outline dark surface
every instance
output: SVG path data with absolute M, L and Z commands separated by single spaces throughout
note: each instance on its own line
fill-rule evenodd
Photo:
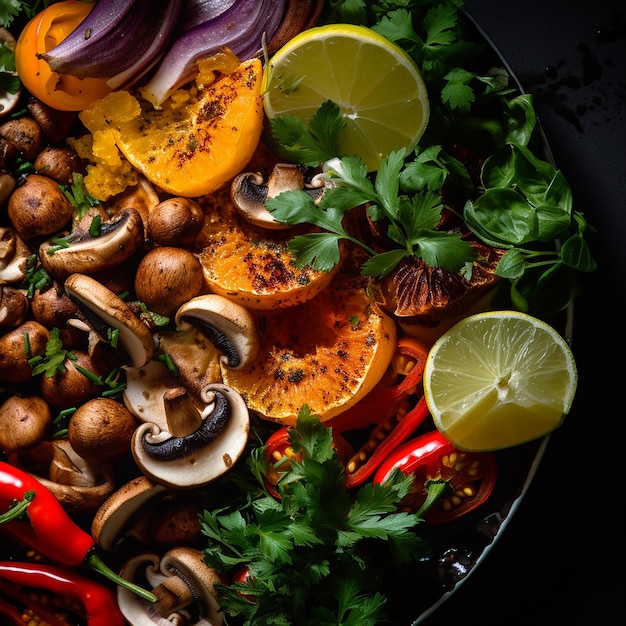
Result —
M 560 626 L 619 623 L 623 619 L 626 570 L 624 563 L 624 488 L 623 435 L 625 374 L 624 303 L 626 256 L 626 3 L 621 0 L 570 1 L 566 0 L 467 0 L 466 8 L 499 49 L 526 90 L 534 95 L 535 104 L 556 162 L 572 185 L 575 206 L 599 232 L 590 241 L 599 266 L 597 271 L 584 279 L 583 291 L 575 306 L 573 344 L 580 377 L 576 400 L 566 422 L 553 435 L 533 483 L 503 533 L 484 560 L 444 604 L 422 623 L 426 626 L 465 624 L 471 626 L 507 625 Z

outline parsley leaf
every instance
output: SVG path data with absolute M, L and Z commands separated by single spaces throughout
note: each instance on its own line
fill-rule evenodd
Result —
M 276 220 L 292 225 L 308 223 L 324 229 L 326 233 L 315 232 L 294 237 L 288 244 L 299 266 L 309 265 L 318 270 L 329 271 L 340 259 L 340 241 L 344 239 L 356 244 L 369 253 L 370 257 L 361 268 L 363 275 L 385 277 L 406 255 L 421 258 L 428 264 L 456 271 L 474 259 L 474 251 L 470 243 L 461 239 L 459 233 L 448 233 L 435 230 L 441 218 L 443 204 L 440 195 L 428 190 L 409 197 L 400 193 L 400 180 L 405 151 L 401 150 L 390 154 L 382 161 L 374 182 L 369 179 L 365 163 L 358 157 L 335 158 L 326 163 L 326 174 L 332 183 L 317 206 L 305 191 L 284 192 L 266 202 L 265 206 Z M 400 249 L 377 253 L 366 244 L 356 239 L 343 228 L 342 223 L 346 212 L 367 203 L 371 204 L 369 210 L 372 219 L 386 223 L 388 237 L 398 245 Z
M 374 566 L 370 549 L 360 549 L 364 542 L 377 542 L 385 552 L 385 564 L 392 568 L 396 555 L 414 560 L 424 555 L 424 546 L 414 530 L 420 519 L 414 514 L 396 512 L 398 504 L 411 488 L 412 479 L 399 474 L 384 486 L 368 484 L 352 495 L 344 489 L 345 473 L 333 444 L 332 432 L 303 406 L 295 426 L 290 431 L 290 444 L 296 454 L 277 485 L 280 500 L 270 496 L 265 489 L 245 491 L 244 503 L 205 511 L 201 517 L 203 532 L 209 540 L 203 554 L 206 562 L 220 572 L 225 573 L 243 566 L 249 569 L 252 578 L 247 582 L 219 586 L 221 607 L 229 615 L 241 615 L 247 624 L 377 624 L 384 620 L 386 598 L 376 587 L 376 581 L 366 575 Z M 262 445 L 249 456 L 248 468 L 261 484 L 268 466 Z M 245 599 L 241 593 L 254 598 L 254 602 Z

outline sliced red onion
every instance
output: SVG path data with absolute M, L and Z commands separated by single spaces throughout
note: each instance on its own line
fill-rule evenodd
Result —
M 187 0 L 185 3 L 181 13 L 180 25 L 180 35 L 203 23 L 216 18 L 223 13 L 240 0 Z
M 123 71 L 117 74 L 107 81 L 107 85 L 115 90 L 131 86 L 142 77 L 159 62 L 167 48 L 174 40 L 175 28 L 181 9 L 182 0 L 170 0 L 165 7 L 159 7 L 164 10 L 158 21 L 159 26 L 151 44 L 141 57 L 132 65 Z
M 156 106 L 160 106 L 173 91 L 193 79 L 197 71 L 197 60 L 207 57 L 227 47 L 242 60 L 249 58 L 262 47 L 263 33 L 268 40 L 273 36 L 284 14 L 285 0 L 237 0 L 226 10 L 217 17 L 193 28 L 178 38 L 170 50 L 163 58 L 156 72 L 142 89 L 142 95 Z
M 89 13 L 76 28 L 60 43 L 42 55 L 52 70 L 59 73 L 83 77 L 109 77 L 113 74 L 126 69 L 136 62 L 148 47 L 155 32 L 155 25 L 166 7 L 167 1 L 158 3 L 160 10 L 155 11 L 154 3 L 149 0 L 111 0 L 97 2 Z

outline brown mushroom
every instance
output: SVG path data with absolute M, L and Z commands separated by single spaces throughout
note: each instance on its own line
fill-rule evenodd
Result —
M 204 221 L 204 212 L 198 203 L 189 198 L 175 197 L 164 200 L 156 205 L 148 217 L 147 237 L 155 244 L 162 246 L 176 246 L 186 248 L 192 247 L 202 228 Z
M 34 161 L 37 156 L 45 146 L 45 138 L 41 129 L 37 122 L 31 116 L 23 116 L 6 121 L 0 125 L 0 136 L 11 142 L 20 152 L 25 161 Z
M 78 113 L 73 111 L 60 111 L 34 98 L 30 98 L 26 106 L 29 113 L 38 124 L 46 137 L 53 142 L 62 142 L 68 135 L 78 119 Z
M 94 462 L 100 460 L 107 462 L 119 459 L 130 452 L 130 443 L 137 424 L 136 419 L 124 405 L 110 398 L 100 397 L 89 400 L 79 406 L 70 418 L 67 437 L 74 450 L 83 458 Z
M 14 228 L 6 227 L 0 227 L 0 283 L 18 283 L 22 281 L 26 278 L 28 261 L 32 253 L 30 249 Z
M 140 554 L 133 557 L 124 564 L 120 573 L 122 577 L 132 581 L 146 579 L 159 600 L 153 604 L 143 602 L 136 595 L 122 587 L 118 587 L 118 604 L 127 621 L 134 626 L 152 626 L 156 624 L 178 623 L 183 619 L 182 615 L 191 613 L 202 617 L 193 622 L 196 626 L 222 626 L 225 615 L 220 611 L 216 585 L 225 583 L 216 572 L 205 563 L 202 551 L 189 547 L 172 548 L 161 558 L 155 553 Z
M 52 492 L 66 510 L 71 512 L 95 510 L 113 491 L 115 487 L 113 466 L 103 462 L 88 462 L 75 452 L 67 439 L 57 439 L 53 441 L 45 441 L 33 449 L 9 457 L 10 462 L 28 472 Z
M 7 211 L 13 227 L 23 239 L 28 240 L 38 236 L 53 235 L 62 230 L 72 219 L 74 208 L 57 183 L 51 178 L 37 174 L 30 174 L 25 179 L 12 193 L 8 202 Z
M 98 396 L 102 393 L 103 389 L 102 385 L 94 381 L 99 375 L 106 375 L 107 372 L 100 372 L 94 361 L 86 351 L 73 349 L 70 356 L 66 356 L 62 364 L 62 370 L 57 370 L 53 375 L 43 374 L 39 376 L 39 391 L 41 395 L 51 406 L 61 409 L 72 407 Z M 90 372 L 90 377 L 83 372 Z
M 155 424 L 145 423 L 138 428 L 133 436 L 132 451 L 136 463 L 142 472 L 153 480 L 168 487 L 191 488 L 206 485 L 229 470 L 243 452 L 249 432 L 249 414 L 243 398 L 232 388 L 218 383 L 205 387 L 201 399 L 202 405 L 198 406 L 183 387 L 169 390 L 164 396 L 168 430 L 163 430 Z
M 65 282 L 65 290 L 68 295 L 76 304 L 92 330 L 97 334 L 101 341 L 108 343 L 113 347 L 119 347 L 126 351 L 133 367 L 142 367 L 151 359 L 154 351 L 154 340 L 151 331 L 120 297 L 90 276 L 77 273 L 68 277 Z
M 196 256 L 190 251 L 183 248 L 167 246 L 157 246 L 147 253 L 140 261 L 136 272 L 134 285 L 136 296 L 151 310 L 162 315 L 172 317 L 183 303 L 200 294 L 204 284 L 204 280 L 202 267 Z
M 0 448 L 7 453 L 18 452 L 32 448 L 40 444 L 49 436 L 52 425 L 51 411 L 49 406 L 41 396 L 23 396 L 12 395 L 0 407 Z
M 29 362 L 32 357 L 44 355 L 46 350 L 47 343 L 50 337 L 48 329 L 34 320 L 29 320 L 0 336 L 0 381 L 7 383 L 22 383 L 32 380 L 32 369 Z
M 44 268 L 53 277 L 63 280 L 73 273 L 94 274 L 115 268 L 131 258 L 142 246 L 144 241 L 144 229 L 141 217 L 137 211 L 131 208 L 123 211 L 108 220 L 101 221 L 95 225 L 92 217 L 81 220 L 65 238 L 63 245 L 60 245 L 56 237 L 41 244 L 39 248 L 39 257 Z
M 303 190 L 308 192 L 314 200 L 318 201 L 325 189 L 325 179 L 324 175 L 318 175 L 306 182 L 303 168 L 298 165 L 287 163 L 277 163 L 266 182 L 261 172 L 246 172 L 239 175 L 231 182 L 231 198 L 235 207 L 241 216 L 252 224 L 269 229 L 282 229 L 291 228 L 291 225 L 277 221 L 265 207 L 265 202 L 286 191 L 295 190 Z
M 23 291 L 7 285 L 0 284 L 0 326 L 15 327 L 20 325 L 25 321 L 30 309 L 30 304 L 27 296 Z
M 74 150 L 68 147 L 62 146 L 46 146 L 37 156 L 34 161 L 33 165 L 37 173 L 48 176 L 60 184 L 69 185 L 74 182 L 74 173 L 84 174 L 85 168 L 83 162 Z
M 31 299 L 31 310 L 34 317 L 40 323 L 49 328 L 64 328 L 69 320 L 76 316 L 77 306 L 71 300 L 64 290 L 64 286 L 58 280 L 53 280 L 51 284 L 41 289 L 36 289 Z

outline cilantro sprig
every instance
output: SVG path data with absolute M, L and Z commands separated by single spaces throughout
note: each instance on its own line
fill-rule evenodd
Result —
M 443 208 L 441 196 L 427 189 L 410 197 L 400 192 L 399 179 L 404 163 L 405 150 L 390 153 L 382 162 L 373 183 L 369 177 L 364 162 L 358 157 L 335 158 L 326 163 L 326 174 L 332 183 L 317 205 L 305 191 L 294 190 L 282 193 L 266 202 L 266 206 L 276 220 L 290 224 L 312 224 L 328 231 L 299 235 L 290 240 L 288 245 L 300 266 L 309 265 L 319 270 L 328 271 L 340 260 L 340 240 L 346 239 L 360 246 L 371 255 L 361 268 L 363 275 L 383 277 L 393 270 L 404 257 L 413 256 L 423 259 L 427 264 L 457 271 L 474 259 L 474 252 L 469 242 L 462 240 L 460 234 L 437 230 Z M 345 212 L 367 203 L 370 216 L 374 221 L 386 220 L 388 236 L 398 247 L 378 254 L 365 243 L 351 236 L 341 225 Z
M 393 568 L 394 560 L 418 559 L 424 552 L 422 542 L 413 530 L 420 520 L 415 514 L 396 512 L 398 504 L 410 489 L 412 480 L 401 475 L 384 487 L 367 484 L 352 495 L 344 489 L 345 474 L 332 443 L 332 432 L 305 408 L 300 413 L 297 424 L 291 431 L 290 444 L 299 460 L 293 459 L 277 485 L 280 499 L 271 496 L 263 486 L 263 476 L 268 467 L 262 446 L 254 450 L 247 462 L 262 489 L 245 490 L 244 504 L 205 511 L 201 518 L 203 531 L 209 540 L 203 554 L 207 563 L 222 573 L 233 572 L 244 566 L 250 570 L 251 578 L 246 582 L 219 587 L 220 603 L 227 615 L 241 615 L 247 624 L 334 624 L 355 625 L 383 623 L 386 598 L 377 588 L 372 573 L 377 566 L 370 561 L 372 542 L 380 543 L 386 550 L 387 567 Z

